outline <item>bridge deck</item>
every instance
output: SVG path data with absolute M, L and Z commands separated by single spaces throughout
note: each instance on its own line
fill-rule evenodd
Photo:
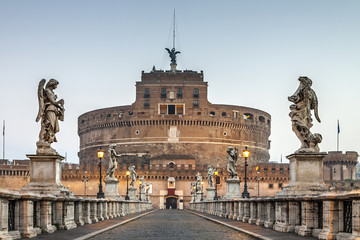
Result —
M 150 211 L 143 213 L 128 215 L 124 217 L 107 220 L 95 224 L 91 224 L 68 230 L 59 230 L 51 234 L 41 234 L 31 239 L 49 239 L 53 240 L 74 239 L 79 240 L 86 239 L 97 240 L 120 239 L 155 239 L 159 240 L 164 239 L 202 239 L 206 240 L 215 239 L 239 239 L 243 240 L 264 239 L 309 240 L 318 239 L 313 237 L 302 237 L 292 233 L 282 233 L 269 229 L 253 225 L 202 213 L 180 210 L 158 210 L 156 211 Z M 242 232 L 251 233 L 252 237 Z M 205 221 L 204 217 L 209 219 Z M 211 221 L 218 221 L 216 223 Z

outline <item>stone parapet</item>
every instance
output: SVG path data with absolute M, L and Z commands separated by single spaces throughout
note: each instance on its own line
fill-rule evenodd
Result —
M 66 196 L 57 196 L 49 194 L 41 194 L 28 192 L 12 191 L 0 189 L 0 239 L 6 239 L 10 240 L 14 239 L 35 237 L 42 232 L 51 233 L 59 229 L 69 230 L 85 224 L 90 224 L 110 218 L 107 216 L 116 217 L 152 209 L 152 202 L 134 200 L 130 201 L 126 201 L 118 199 L 107 199 L 85 198 Z
M 190 203 L 190 209 L 194 211 L 201 211 L 205 213 L 215 215 L 226 218 L 231 218 L 235 217 L 234 219 L 252 224 L 262 225 L 267 228 L 271 228 L 279 232 L 294 232 L 301 236 L 312 236 L 324 240 L 339 239 L 343 240 L 360 239 L 360 193 L 356 192 L 329 192 L 319 195 L 301 195 L 293 197 L 285 196 L 279 196 L 275 197 L 228 200 L 193 202 Z

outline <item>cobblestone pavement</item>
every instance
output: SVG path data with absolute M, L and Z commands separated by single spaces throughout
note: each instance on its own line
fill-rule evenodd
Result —
M 253 240 L 254 238 L 216 223 L 207 220 L 183 210 L 159 210 L 121 226 L 100 234 L 90 239 L 95 240 L 139 239 L 172 240 L 179 239 L 199 240 L 204 239 L 209 240 L 214 239 L 223 240 L 230 240 L 234 239 L 241 240 Z

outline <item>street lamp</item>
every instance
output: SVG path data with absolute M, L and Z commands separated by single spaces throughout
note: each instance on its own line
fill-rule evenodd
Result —
M 204 182 L 203 181 L 199 182 L 201 183 L 201 197 L 200 201 L 203 201 L 203 186 Z
M 86 191 L 87 185 L 86 185 L 89 180 L 88 181 L 89 177 L 87 175 L 86 177 L 84 176 L 82 180 L 83 183 L 84 181 L 84 194 L 86 197 Z
M 141 201 L 141 191 L 142 181 L 139 181 L 139 201 Z
M 127 185 L 127 190 L 125 198 L 125 200 L 130 200 L 129 196 L 128 195 L 128 183 L 130 172 L 131 171 L 126 171 Z
M 102 186 L 102 170 L 101 165 L 102 167 L 102 163 L 101 161 L 104 156 L 104 151 L 101 150 L 101 147 L 100 149 L 97 153 L 97 155 L 99 159 L 99 169 L 100 173 L 99 186 L 99 192 L 97 194 L 97 198 L 105 198 L 104 191 L 103 193 Z
M 215 171 L 214 175 L 215 173 L 215 193 L 214 200 L 218 200 L 217 190 L 218 178 L 218 171 Z
M 194 193 L 194 197 L 193 202 L 197 201 L 196 200 L 196 196 L 197 188 L 196 183 L 194 187 L 193 185 Z
M 257 176 L 256 174 L 256 180 L 258 183 L 258 198 L 260 194 L 260 184 L 259 183 L 262 179 L 262 178 L 258 176 L 260 173 L 259 167 L 257 166 L 256 165 L 256 170 Z
M 244 190 L 242 194 L 242 197 L 245 198 L 250 198 L 250 195 L 248 191 L 247 190 L 247 165 L 248 167 L 247 160 L 248 156 L 249 158 L 250 152 L 251 151 L 247 150 L 247 147 L 245 147 L 245 150 L 243 152 L 243 156 L 245 159 L 245 175 Z

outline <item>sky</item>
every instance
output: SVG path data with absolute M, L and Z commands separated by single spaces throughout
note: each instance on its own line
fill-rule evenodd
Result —
M 208 84 L 208 98 L 211 103 L 236 105 L 252 107 L 268 112 L 272 117 L 270 160 L 279 161 L 299 148 L 300 142 L 292 131 L 287 97 L 293 94 L 299 85 L 298 76 L 307 76 L 311 79 L 319 101 L 319 112 L 321 123 L 315 122 L 311 131 L 322 134 L 323 141 L 320 145 L 321 151 L 336 151 L 337 139 L 337 119 L 340 123 L 340 151 L 360 151 L 360 107 L 360 1 L 302 0 L 197 1 L 189 0 L 140 1 L 98 0 L 57 1 L 51 0 L 0 0 L 0 121 L 5 120 L 5 159 L 25 159 L 27 154 L 35 154 L 40 126 L 35 120 L 38 111 L 37 86 L 40 80 L 54 78 L 60 82 L 55 94 L 65 100 L 65 121 L 60 123 L 60 131 L 57 135 L 58 142 L 51 145 L 62 155 L 66 155 L 69 162 L 78 163 L 79 139 L 77 132 L 77 119 L 81 114 L 95 109 L 132 104 L 135 100 L 135 82 L 140 80 L 142 70 L 149 72 L 152 68 L 168 70 L 170 60 L 164 47 L 172 47 L 172 22 L 174 9 L 176 9 L 176 47 L 181 53 L 178 57 L 178 69 L 204 71 L 204 77 Z

